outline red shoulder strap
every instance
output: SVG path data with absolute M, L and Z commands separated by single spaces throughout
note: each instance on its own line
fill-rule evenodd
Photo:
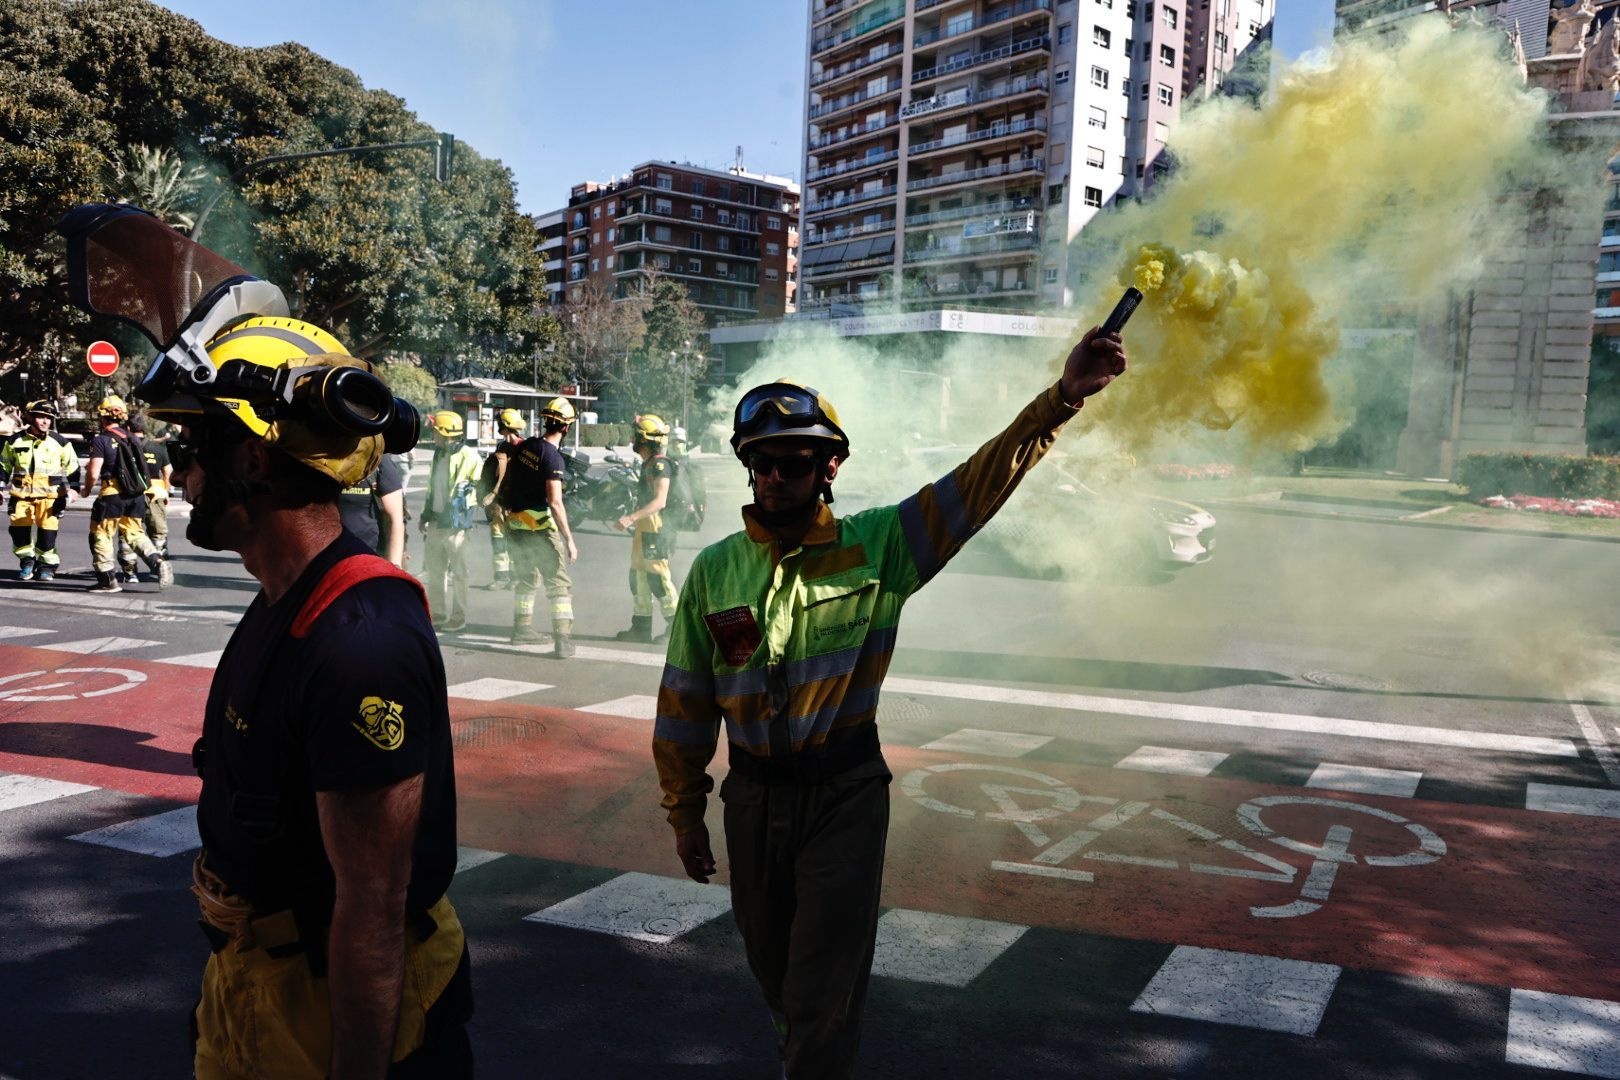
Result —
M 425 609 L 427 600 L 424 587 L 419 580 L 380 556 L 368 554 L 348 556 L 334 564 L 326 573 L 305 602 L 291 628 L 291 637 L 305 639 L 315 622 L 326 609 L 349 589 L 366 581 L 383 578 L 396 578 L 410 582 L 419 592 Z

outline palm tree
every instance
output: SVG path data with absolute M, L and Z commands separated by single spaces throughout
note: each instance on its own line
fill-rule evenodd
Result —
M 134 204 L 152 213 L 179 231 L 189 231 L 195 222 L 194 208 L 189 210 L 208 172 L 199 165 L 188 166 L 168 149 L 136 144 L 128 148 L 112 162 L 107 185 L 113 201 Z

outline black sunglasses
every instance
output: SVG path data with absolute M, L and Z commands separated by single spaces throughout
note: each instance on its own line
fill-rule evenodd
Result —
M 779 457 L 756 452 L 749 455 L 745 463 L 748 469 L 757 476 L 769 475 L 774 471 L 781 479 L 788 480 L 802 479 L 817 470 L 821 464 L 821 459 L 817 456 L 808 456 L 798 455 L 786 457 Z

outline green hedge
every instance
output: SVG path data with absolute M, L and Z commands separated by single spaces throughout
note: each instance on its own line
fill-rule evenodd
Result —
M 1620 457 L 1514 453 L 1479 453 L 1467 455 L 1461 464 L 1458 480 L 1473 498 L 1522 495 L 1550 498 L 1589 498 L 1620 499 Z
M 627 446 L 631 440 L 631 428 L 629 424 L 609 423 L 579 425 L 579 442 L 581 446 L 592 447 Z

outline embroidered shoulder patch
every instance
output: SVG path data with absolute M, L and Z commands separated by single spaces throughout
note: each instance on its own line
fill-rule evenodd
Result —
M 746 606 L 739 606 L 706 615 L 705 620 L 728 665 L 739 666 L 746 663 L 762 642 L 761 632 L 750 608 Z
M 404 733 L 403 706 L 379 697 L 369 696 L 362 699 L 358 717 L 354 722 L 355 728 L 370 741 L 383 750 L 397 750 L 403 743 Z

